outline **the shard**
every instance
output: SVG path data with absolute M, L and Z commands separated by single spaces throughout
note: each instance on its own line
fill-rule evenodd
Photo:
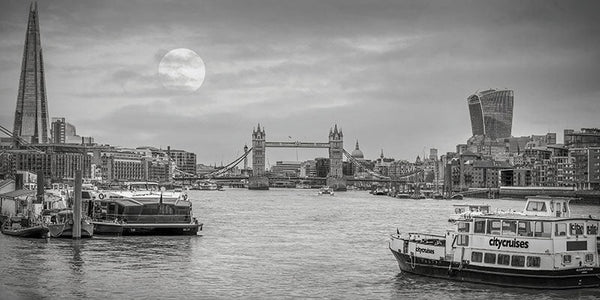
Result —
M 20 78 L 13 133 L 15 137 L 19 137 L 23 140 L 29 143 L 48 143 L 48 129 L 49 125 L 43 62 L 43 58 L 40 37 L 40 33 L 37 4 L 31 4 L 29 11 L 29 17 L 25 40 L 21 72 Z

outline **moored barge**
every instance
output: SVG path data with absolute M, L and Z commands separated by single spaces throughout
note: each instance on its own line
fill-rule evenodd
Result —
M 568 289 L 600 286 L 599 246 L 600 242 L 599 229 L 600 219 L 591 217 L 570 217 L 569 198 L 536 197 L 528 197 L 523 213 L 473 215 L 458 219 L 453 230 L 449 230 L 443 235 L 437 235 L 413 233 L 392 235 L 389 247 L 395 257 L 402 272 L 460 281 L 515 287 L 543 289 Z

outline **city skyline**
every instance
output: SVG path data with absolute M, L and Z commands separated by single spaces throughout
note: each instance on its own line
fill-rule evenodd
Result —
M 429 2 L 373 2 L 368 5 L 348 2 L 324 2 L 216 1 L 164 3 L 102 1 L 98 2 L 40 1 L 38 5 L 44 58 L 49 117 L 64 117 L 78 128 L 80 134 L 94 137 L 97 142 L 130 147 L 146 145 L 183 149 L 196 153 L 200 163 L 227 163 L 240 154 L 245 143 L 250 145 L 252 129 L 259 123 L 266 128 L 267 141 L 326 141 L 329 129 L 336 123 L 344 130 L 345 149 L 351 152 L 357 139 L 366 158 L 376 158 L 382 148 L 387 157 L 411 160 L 435 147 L 443 154 L 472 135 L 466 98 L 475 92 L 493 88 L 514 90 L 513 136 L 556 132 L 562 142 L 562 130 L 568 128 L 597 127 L 599 55 L 598 22 L 593 15 L 599 5 L 593 2 L 563 3 L 531 2 L 526 3 L 456 2 L 452 4 Z M 29 2 L 8 1 L 2 3 L 1 16 L 0 65 L 0 124 L 8 128 L 13 124 Z M 175 48 L 188 48 L 199 54 L 207 65 L 204 84 L 194 92 L 173 91 L 162 86 L 158 73 L 158 64 L 166 53 Z M 267 156 L 271 163 L 297 157 L 293 150 L 269 150 Z M 301 151 L 299 160 L 328 155 L 325 151 Z

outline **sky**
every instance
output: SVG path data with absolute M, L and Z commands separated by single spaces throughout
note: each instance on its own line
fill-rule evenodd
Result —
M 337 124 L 344 132 L 344 148 L 351 152 L 358 140 L 366 159 L 375 159 L 383 151 L 385 156 L 413 161 L 435 147 L 441 153 L 452 151 L 472 135 L 466 98 L 475 92 L 491 88 L 514 90 L 513 137 L 556 132 L 561 143 L 563 129 L 600 128 L 600 32 L 600 1 L 463 1 L 251 0 L 127 1 L 55 0 L 38 2 L 49 114 L 53 117 L 63 117 L 76 126 L 78 135 L 95 137 L 95 142 L 125 147 L 150 146 L 187 150 L 196 153 L 198 164 L 226 164 L 241 155 L 245 144 L 251 145 L 251 133 L 258 123 L 266 129 L 267 141 L 296 141 L 327 142 L 330 128 Z M 28 1 L 0 0 L 0 125 L 12 129 L 29 6 Z M 168 51 L 185 47 L 199 54 L 206 67 L 204 81 L 196 91 L 165 88 L 158 73 L 159 63 Z M 274 165 L 277 160 L 303 160 L 327 156 L 327 150 L 267 149 L 267 164 Z

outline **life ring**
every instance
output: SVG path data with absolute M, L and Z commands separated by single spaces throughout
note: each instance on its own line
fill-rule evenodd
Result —
M 98 196 L 99 199 L 101 200 L 105 198 L 105 195 L 103 193 L 99 193 Z

